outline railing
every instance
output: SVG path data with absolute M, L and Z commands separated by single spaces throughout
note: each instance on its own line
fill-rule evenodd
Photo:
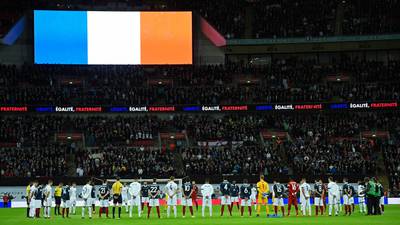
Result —
M 265 39 L 233 39 L 227 40 L 226 44 L 229 46 L 236 45 L 259 45 L 282 44 L 294 44 L 315 43 L 348 42 L 371 41 L 381 41 L 396 40 L 400 40 L 400 34 L 389 34 L 385 35 L 371 35 L 349 36 L 341 36 L 319 37 L 312 37 L 290 38 L 279 38 L 273 39 L 275 38 Z
M 29 182 L 33 180 L 37 180 L 41 183 L 46 183 L 49 179 L 53 180 L 55 184 L 62 182 L 66 183 L 71 182 L 75 182 L 79 185 L 84 184 L 93 177 L 69 177 L 44 177 L 28 178 L 12 177 L 6 178 L 2 177 L 0 180 L 0 186 L 26 186 Z M 234 180 L 240 183 L 246 178 L 250 183 L 256 183 L 259 179 L 259 174 L 241 174 L 243 175 L 224 174 L 204 175 L 194 174 L 192 175 L 188 174 L 191 180 L 193 180 L 197 183 L 204 183 L 205 179 L 209 179 L 211 183 L 220 183 L 223 179 Z M 301 178 L 306 178 L 309 183 L 313 183 L 315 179 L 322 179 L 325 183 L 330 176 L 329 174 L 323 175 L 307 175 L 301 174 L 289 176 L 290 175 L 276 174 L 272 174 L 270 175 L 265 175 L 266 181 L 271 182 L 274 180 L 284 183 L 288 182 L 290 177 L 291 178 L 299 182 Z M 350 182 L 356 182 L 364 179 L 364 175 L 360 174 L 347 174 L 345 175 L 332 175 L 333 178 L 339 181 L 344 177 L 348 178 Z M 171 174 L 167 174 L 165 176 L 159 175 L 155 178 L 168 178 Z M 131 178 L 136 177 L 133 175 L 128 175 L 120 178 Z M 103 177 L 100 179 L 112 178 L 114 177 Z M 375 174 L 368 174 L 369 178 Z

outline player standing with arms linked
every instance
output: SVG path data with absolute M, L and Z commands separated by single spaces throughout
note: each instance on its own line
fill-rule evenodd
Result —
M 65 218 L 69 218 L 70 199 L 70 187 L 67 183 L 67 185 L 63 186 L 62 191 L 62 217 Z
M 86 218 L 85 217 L 85 207 L 89 208 L 88 209 L 88 213 L 90 220 L 92 217 L 92 200 L 91 196 L 92 190 L 93 186 L 92 188 L 91 182 L 92 181 L 88 180 L 87 184 L 83 186 L 81 196 L 83 198 L 84 202 L 84 204 L 82 208 L 82 219 Z
M 351 188 L 352 195 L 349 200 L 349 201 L 351 205 L 351 210 L 353 214 L 355 209 L 354 196 L 356 196 L 356 192 L 354 186 L 350 184 L 349 184 L 350 186 L 350 190 Z
M 279 215 L 278 214 L 278 207 L 282 208 L 281 209 L 282 215 L 283 218 L 285 214 L 284 206 L 284 203 L 283 196 L 285 189 L 284 185 L 280 184 L 278 181 L 274 181 L 273 190 L 273 203 L 275 216 Z
M 44 189 L 43 185 L 39 184 L 38 187 L 36 197 L 36 217 L 39 218 L 40 218 L 40 211 L 42 207 L 43 203 L 43 193 Z
M 71 187 L 70 188 L 70 203 L 71 207 L 70 209 L 70 213 L 75 215 L 76 213 L 76 203 L 77 193 L 76 184 L 77 183 L 73 182 Z
M 342 187 L 338 185 L 338 187 L 337 196 L 338 196 L 336 204 L 338 205 L 338 212 L 340 213 L 342 211 L 342 207 L 341 200 L 343 194 Z M 337 184 L 339 183 L 336 179 L 335 182 Z
M 36 200 L 38 189 L 38 183 L 39 182 L 35 181 L 31 184 L 33 185 L 30 187 L 29 197 L 28 195 L 29 209 L 30 209 L 29 213 L 29 217 L 31 218 L 35 218 L 36 212 Z
M 358 182 L 357 194 L 358 192 L 358 200 L 360 213 L 367 213 L 366 205 L 365 200 L 365 192 L 366 190 L 365 183 L 363 183 L 360 179 Z
M 112 215 L 113 213 L 113 219 L 115 219 L 115 207 L 119 208 L 118 209 L 118 219 L 120 219 L 121 215 L 122 195 L 121 197 L 121 195 L 123 186 L 121 182 L 119 177 L 117 177 L 115 182 L 112 186 L 113 202 L 114 205 L 113 206 Z
M 296 216 L 298 216 L 298 205 L 297 194 L 299 191 L 299 186 L 293 179 L 289 179 L 288 188 L 289 195 L 288 198 L 288 212 L 287 216 L 290 216 L 291 206 L 294 205 L 296 212 Z
M 324 193 L 322 196 L 323 201 L 324 213 L 328 212 L 327 211 L 327 204 L 326 197 L 328 194 L 328 184 L 324 183 L 323 183 L 322 179 L 320 179 L 320 183 L 323 185 Z
M 126 207 L 125 208 L 126 213 L 128 213 L 129 209 L 129 205 L 128 190 L 129 188 L 126 183 L 123 183 L 123 186 L 121 194 L 122 198 L 122 205 Z
M 244 209 L 244 207 L 248 207 L 249 216 L 251 216 L 252 212 L 252 201 L 250 197 L 251 196 L 251 192 L 252 186 L 249 184 L 248 183 L 247 179 L 244 179 L 243 182 L 242 186 L 240 188 L 241 207 L 241 217 L 243 217 Z
M 384 214 L 384 201 L 385 193 L 383 185 L 378 181 L 380 180 L 377 180 L 377 186 L 379 189 L 380 193 L 379 200 L 380 210 L 381 214 Z
M 176 183 L 174 182 L 174 178 L 175 177 L 171 176 L 169 181 L 166 185 L 165 187 L 168 198 L 167 205 L 168 205 L 167 210 L 167 215 L 168 219 L 170 215 L 171 206 L 173 207 L 175 219 L 177 216 L 177 193 L 178 187 Z
M 257 184 L 258 200 L 257 213 L 257 217 L 260 217 L 261 205 L 265 205 L 266 207 L 266 213 L 268 218 L 269 214 L 268 198 L 270 191 L 269 192 L 269 187 L 268 183 L 264 180 L 264 175 L 260 175 L 260 180 Z
M 225 207 L 226 205 L 231 216 L 232 216 L 231 199 L 230 195 L 231 185 L 228 181 L 229 180 L 224 179 L 222 183 L 220 184 L 221 200 L 221 216 L 223 216 Z
M 251 200 L 252 205 L 254 205 L 254 210 L 258 209 L 257 208 L 257 189 L 255 185 L 252 185 L 250 198 Z
M 146 181 L 144 181 L 142 186 L 141 187 L 141 210 L 144 211 L 144 206 L 145 204 L 148 209 L 149 205 L 149 187 Z
M 42 184 L 41 186 L 38 182 L 35 195 L 35 214 L 36 218 L 39 218 L 40 216 L 40 211 L 42 203 L 43 193 L 43 189 Z
M 51 180 L 49 180 L 47 185 L 46 186 L 44 190 L 44 209 L 44 218 L 50 218 L 50 215 L 52 203 L 52 187 L 53 181 Z
M 351 207 L 350 198 L 351 198 L 353 194 L 349 184 L 347 178 L 344 178 L 343 180 L 343 184 L 344 183 L 342 188 L 343 194 L 343 201 L 345 209 L 345 215 L 349 215 L 350 216 L 352 211 Z
M 149 195 L 150 197 L 148 209 L 147 218 L 150 218 L 150 214 L 151 210 L 152 207 L 156 207 L 158 218 L 161 218 L 160 213 L 160 200 L 159 202 L 160 196 L 160 189 L 156 182 L 157 181 L 154 177 L 153 182 L 149 187 Z
M 338 216 L 338 206 L 337 202 L 339 197 L 340 199 L 340 196 L 338 196 L 339 188 L 339 186 L 334 181 L 332 177 L 329 177 L 328 180 L 329 181 L 328 186 L 328 196 L 329 212 L 329 216 L 332 216 L 332 209 L 334 205 L 335 215 L 336 216 Z
M 311 188 L 309 184 L 307 183 L 305 178 L 304 177 L 301 181 L 300 190 L 300 200 L 302 208 L 302 212 L 303 216 L 306 216 L 308 210 L 309 217 L 310 215 L 311 217 L 311 213 L 310 196 Z
M 192 193 L 192 198 L 196 207 L 196 211 L 198 211 L 198 206 L 197 195 L 199 191 L 198 187 L 195 182 L 196 181 L 192 181 L 193 192 Z
M 209 212 L 210 218 L 212 215 L 212 196 L 214 192 L 214 189 L 212 185 L 210 184 L 208 179 L 206 179 L 205 182 L 206 183 L 201 186 L 201 193 L 203 197 L 202 202 L 202 217 L 205 217 L 205 207 L 208 206 L 209 208 Z
M 129 187 L 129 193 L 131 197 L 129 213 L 129 217 L 133 217 L 132 216 L 133 207 L 136 206 L 138 207 L 138 217 L 141 217 L 141 199 L 140 195 L 141 191 L 141 184 L 135 178 L 134 182 L 131 183 Z
M 324 208 L 324 200 L 325 190 L 324 188 L 321 180 L 316 180 L 315 184 L 314 185 L 314 202 L 316 214 L 317 217 L 320 211 L 321 216 L 322 214 L 323 216 Z
M 182 188 L 183 190 L 182 202 L 183 218 L 185 217 L 186 209 L 186 207 L 190 207 L 189 208 L 192 218 L 194 217 L 193 212 L 193 201 L 192 197 L 193 191 L 193 187 L 189 180 L 188 181 L 184 183 Z
M 91 184 L 92 186 L 91 197 L 92 209 L 94 215 L 96 212 L 96 204 L 95 206 L 96 198 L 96 189 L 94 181 L 93 180 Z
M 232 184 L 230 189 L 231 205 L 231 211 L 233 211 L 233 207 L 235 203 L 237 206 L 238 211 L 239 209 L 239 195 L 240 189 L 238 185 L 237 186 L 236 181 L 232 181 Z
M 109 218 L 109 205 L 110 191 L 106 181 L 104 181 L 102 185 L 99 188 L 99 200 L 100 204 L 99 213 L 99 218 L 101 218 L 102 213 L 105 213 L 107 218 Z

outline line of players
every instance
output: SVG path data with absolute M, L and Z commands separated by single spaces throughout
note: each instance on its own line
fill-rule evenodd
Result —
M 309 185 L 304 177 L 298 185 L 292 178 L 287 185 L 280 184 L 277 180 L 273 182 L 272 190 L 270 191 L 268 183 L 264 181 L 264 176 L 260 175 L 260 180 L 254 187 L 245 180 L 239 190 L 239 188 L 234 181 L 230 184 L 226 179 L 219 186 L 221 197 L 221 216 L 223 216 L 226 205 L 231 216 L 232 214 L 233 205 L 236 204 L 239 210 L 239 200 L 242 207 L 240 209 L 241 216 L 243 216 L 244 207 L 247 206 L 250 217 L 252 211 L 250 206 L 254 205 L 257 210 L 257 216 L 260 215 L 261 206 L 266 205 L 266 215 L 276 217 L 280 208 L 282 216 L 285 216 L 285 209 L 284 198 L 288 198 L 288 211 L 286 216 L 290 216 L 291 207 L 294 206 L 296 211 L 296 216 L 299 216 L 298 204 L 300 204 L 302 216 L 311 215 L 311 198 L 314 197 L 315 215 L 323 215 L 326 211 L 326 197 L 328 197 L 328 215 L 332 216 L 333 214 L 337 216 L 342 209 L 341 197 L 343 200 L 345 215 L 351 215 L 355 209 L 354 197 L 358 197 L 360 213 L 367 213 L 367 209 L 366 200 L 370 189 L 375 189 L 371 187 L 368 178 L 363 182 L 359 180 L 357 190 L 350 183 L 349 185 L 347 178 L 343 178 L 343 186 L 341 187 L 330 177 L 326 186 L 321 180 L 315 180 L 314 187 L 312 190 L 310 183 Z M 377 197 L 375 213 L 371 213 L 372 209 L 368 209 L 368 214 L 380 214 L 384 212 L 384 193 L 383 186 L 373 178 L 377 190 L 371 192 L 375 192 Z M 271 198 L 274 208 L 274 213 L 270 215 L 268 204 L 268 198 Z M 369 203 L 373 202 L 373 196 L 368 196 Z M 298 194 L 300 197 L 300 202 L 298 202 Z
M 124 204 L 130 217 L 132 217 L 133 206 L 138 208 L 138 216 L 141 217 L 144 207 L 147 206 L 147 217 L 150 217 L 151 208 L 155 208 L 160 219 L 160 202 L 162 192 L 155 178 L 152 183 L 148 185 L 146 181 L 141 184 L 136 180 L 127 187 L 120 182 L 119 177 L 117 180 L 110 188 L 106 181 L 98 188 L 98 193 L 96 196 L 96 190 L 94 186 L 94 182 L 90 180 L 83 186 L 81 194 L 77 195 L 76 184 L 68 185 L 61 183 L 52 191 L 53 180 L 49 180 L 47 185 L 40 185 L 36 180 L 27 186 L 27 217 L 32 218 L 40 218 L 40 209 L 43 208 L 43 218 L 50 218 L 51 206 L 54 198 L 55 203 L 54 214 L 62 215 L 63 218 L 69 218 L 69 212 L 76 214 L 76 203 L 77 197 L 81 198 L 84 202 L 82 209 L 82 218 L 85 218 L 85 209 L 87 209 L 87 213 L 90 219 L 95 211 L 95 203 L 98 198 L 100 204 L 99 217 L 104 213 L 108 219 L 108 212 L 110 200 L 113 202 L 112 217 L 115 218 L 116 208 L 118 209 L 118 220 L 121 216 L 121 208 Z M 183 197 L 182 201 L 183 209 L 183 216 L 185 216 L 186 206 L 188 207 L 193 217 L 193 204 L 198 208 L 197 197 L 198 188 L 194 183 L 186 182 L 183 186 Z M 167 215 L 170 216 L 171 207 L 173 208 L 175 217 L 177 217 L 177 202 L 178 186 L 175 182 L 172 176 L 165 187 L 164 192 L 167 198 Z M 128 191 L 130 198 L 128 200 Z M 204 191 L 203 196 L 207 194 Z M 62 207 L 62 213 L 59 211 Z M 207 185 L 202 186 L 207 187 Z
M 354 210 L 354 196 L 358 196 L 359 205 L 361 213 L 366 213 L 366 185 L 360 181 L 357 190 L 344 179 L 342 189 L 330 177 L 328 185 L 324 185 L 321 180 L 315 181 L 314 191 L 304 178 L 299 185 L 292 179 L 286 186 L 275 180 L 271 191 L 262 174 L 258 183 L 254 186 L 244 180 L 241 186 L 237 185 L 235 181 L 231 183 L 225 180 L 218 186 L 221 202 L 221 215 L 223 217 L 226 205 L 230 216 L 235 204 L 243 217 L 245 207 L 251 217 L 253 205 L 257 211 L 257 216 L 260 216 L 261 207 L 265 206 L 267 216 L 278 216 L 278 208 L 285 217 L 284 197 L 288 197 L 288 211 L 286 216 L 290 216 L 291 207 L 294 206 L 298 217 L 298 193 L 300 197 L 301 214 L 311 216 L 311 197 L 314 196 L 315 214 L 323 215 L 326 210 L 326 197 L 328 195 L 329 215 L 338 215 L 341 210 L 340 196 L 342 196 L 345 209 L 345 215 L 350 215 Z M 97 197 L 93 181 L 89 180 L 78 196 L 84 200 L 84 205 L 82 209 L 82 218 L 85 218 L 85 208 L 90 219 L 95 209 L 94 202 L 98 199 L 100 203 L 99 218 L 104 212 L 108 218 L 109 202 L 113 202 L 112 217 L 115 218 L 116 209 L 118 209 L 118 218 L 121 218 L 121 208 L 124 204 L 127 212 L 132 218 L 133 208 L 137 207 L 139 217 L 141 217 L 145 206 L 147 206 L 147 218 L 150 218 L 151 208 L 156 208 L 158 218 L 160 218 L 160 200 L 163 194 L 155 178 L 150 185 L 146 182 L 140 183 L 136 180 L 127 187 L 122 184 L 117 177 L 117 181 L 110 188 L 105 181 L 99 188 Z M 170 217 L 171 209 L 173 209 L 175 218 L 177 215 L 177 194 L 182 191 L 182 213 L 184 218 L 188 207 L 193 218 L 193 204 L 197 206 L 197 187 L 194 182 L 185 182 L 180 191 L 172 176 L 163 191 L 167 200 L 167 217 Z M 36 182 L 29 186 L 27 216 L 31 218 L 40 217 L 40 209 L 44 207 L 44 218 L 50 218 L 50 212 L 53 199 L 52 186 L 53 182 L 50 180 L 44 188 Z M 69 212 L 76 214 L 77 189 L 75 184 L 67 185 L 60 184 L 55 189 L 54 194 L 56 206 L 54 213 L 69 218 Z M 212 216 L 212 198 L 215 194 L 213 186 L 207 181 L 199 188 L 202 196 L 202 216 L 205 217 L 205 208 L 209 207 L 209 215 Z M 272 198 L 274 213 L 270 215 L 268 203 L 268 198 Z M 383 197 L 380 197 L 380 211 L 383 212 Z M 60 214 L 60 205 L 63 210 Z M 381 184 L 378 188 L 383 189 Z M 128 192 L 131 199 L 128 199 Z

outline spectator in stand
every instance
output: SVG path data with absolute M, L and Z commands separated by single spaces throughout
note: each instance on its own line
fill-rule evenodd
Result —
M 231 64 L 224 66 L 209 66 L 155 67 L 150 70 L 140 66 L 100 66 L 92 67 L 49 65 L 19 66 L 0 66 L 0 100 L 0 104 L 9 105 L 17 104 L 42 105 L 150 105 L 159 104 L 163 105 L 192 104 L 227 104 L 303 102 L 312 102 L 337 100 L 348 101 L 385 100 L 400 100 L 399 79 L 399 61 L 390 60 L 386 63 L 378 61 L 368 61 L 343 57 L 343 62 L 335 62 L 327 64 L 318 63 L 314 60 L 309 60 L 294 58 L 274 59 L 270 66 L 242 66 Z M 347 82 L 325 82 L 328 75 L 345 73 L 353 79 Z M 243 75 L 251 76 L 258 81 L 253 84 L 241 83 L 237 81 L 243 79 Z M 168 80 L 163 84 L 162 80 Z
M 64 176 L 66 169 L 66 163 L 64 155 L 62 146 L 51 144 L 46 147 L 28 147 L 19 149 L 17 148 L 0 148 L 0 162 L 2 173 L 4 177 L 27 177 L 46 176 L 50 177 L 57 176 Z
M 357 35 L 380 34 L 387 34 L 396 33 L 400 32 L 400 29 L 398 13 L 400 9 L 400 2 L 395 0 L 383 0 L 381 1 L 367 0 L 365 1 L 343 1 L 342 5 L 344 10 L 343 30 L 343 34 L 348 35 Z
M 240 114 L 215 115 L 179 114 L 170 117 L 152 116 L 94 116 L 86 115 L 70 117 L 65 115 L 51 116 L 1 116 L 0 132 L 2 143 L 16 143 L 18 139 L 22 143 L 18 147 L 0 148 L 0 163 L 2 176 L 10 177 L 56 176 L 65 174 L 67 163 L 64 154 L 68 154 L 71 145 L 57 144 L 54 139 L 54 134 L 68 130 L 82 132 L 89 147 L 82 148 L 75 145 L 75 163 L 77 176 L 118 176 L 134 175 L 153 176 L 160 173 L 174 175 L 183 173 L 196 174 L 204 167 L 207 174 L 256 174 L 260 172 L 267 174 L 288 173 L 306 173 L 318 175 L 328 173 L 344 175 L 374 173 L 377 169 L 375 160 L 383 145 L 379 143 L 360 140 L 360 132 L 379 129 L 389 131 L 393 136 L 391 140 L 398 140 L 397 134 L 400 121 L 397 111 L 388 111 L 384 112 L 348 112 L 344 114 L 321 112 L 303 114 L 299 113 L 251 113 L 245 117 Z M 166 128 L 174 132 L 185 132 L 190 141 L 199 147 L 179 147 L 179 151 L 170 152 L 155 148 L 127 147 L 137 139 L 155 137 Z M 275 143 L 260 139 L 260 133 L 268 129 L 278 130 L 287 132 L 287 139 Z M 389 159 L 396 159 L 395 150 L 392 156 L 387 156 L 386 164 L 392 173 L 394 190 L 398 183 L 397 172 L 399 166 Z M 182 154 L 185 171 L 176 171 L 174 153 Z M 214 148 L 209 143 L 218 143 Z M 209 144 L 209 147 L 200 147 Z M 398 146 L 393 144 L 387 146 Z
M 117 176 L 124 177 L 129 175 L 132 176 L 142 175 L 148 177 L 157 175 L 161 173 L 167 175 L 174 175 L 175 171 L 174 170 L 172 153 L 166 153 L 162 154 L 159 150 L 143 150 L 139 148 L 115 147 L 109 147 L 93 149 L 79 152 L 76 156 L 76 161 L 79 167 L 83 169 L 84 174 L 91 176 L 98 176 L 102 177 Z M 155 166 L 148 166 L 153 165 Z

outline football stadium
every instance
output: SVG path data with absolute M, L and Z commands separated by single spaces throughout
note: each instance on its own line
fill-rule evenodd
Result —
M 370 224 L 389 225 L 400 222 L 400 0 L 1 0 L 0 6 L 0 220 L 3 225 L 56 224 L 144 224 L 188 225 L 197 224 L 343 224 L 360 225 Z

